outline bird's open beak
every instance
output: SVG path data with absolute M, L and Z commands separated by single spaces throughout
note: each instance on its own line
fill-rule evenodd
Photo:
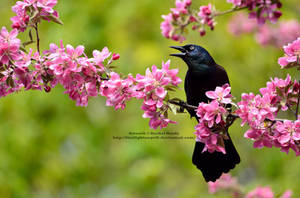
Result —
M 186 49 L 181 46 L 171 46 L 169 47 L 180 51 L 183 53 L 180 53 L 170 54 L 170 56 L 180 57 L 181 58 L 185 56 L 186 54 Z

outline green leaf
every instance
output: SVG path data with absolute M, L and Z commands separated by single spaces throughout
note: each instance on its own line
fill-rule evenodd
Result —
M 25 48 L 28 44 L 29 45 L 33 43 L 35 43 L 35 41 L 31 41 L 33 40 L 25 42 L 22 44 Z
M 164 117 L 167 118 L 168 118 L 168 111 L 166 111 L 168 110 L 164 111 Z
M 182 102 L 184 101 L 179 98 L 175 97 L 176 98 L 172 98 L 171 101 L 178 102 Z
M 30 41 L 33 41 L 32 30 L 31 28 L 29 31 L 29 35 Z
M 9 76 L 6 80 L 6 84 L 11 87 L 13 87 L 11 88 L 15 87 L 15 85 L 13 80 L 11 76 Z
M 51 15 L 52 16 L 47 16 L 48 19 L 58 24 L 63 25 L 63 23 L 60 19 L 56 17 Z
M 109 69 L 113 69 L 117 68 L 117 66 L 113 66 L 112 65 L 108 66 Z
M 169 107 L 173 114 L 176 115 L 177 113 L 177 106 L 173 104 L 169 104 Z
M 288 91 L 291 87 L 292 86 L 294 85 L 291 83 L 286 87 L 285 88 L 285 92 L 289 92 Z
M 276 93 L 281 97 L 283 97 L 283 94 L 281 90 L 279 89 L 281 88 L 276 87 Z
M 20 50 L 26 53 L 28 53 L 26 49 L 22 46 L 20 46 Z
M 169 94 L 167 92 L 166 98 L 165 96 L 164 101 L 168 102 L 169 100 Z
M 39 11 L 37 10 L 35 10 L 30 18 L 30 22 L 31 21 L 39 14 Z

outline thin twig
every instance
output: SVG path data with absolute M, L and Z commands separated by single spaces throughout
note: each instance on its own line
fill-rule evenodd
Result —
M 110 78 L 100 77 L 100 80 L 108 81 L 109 79 Z
M 300 96 L 300 90 L 299 88 L 298 95 L 297 106 L 296 107 L 295 118 L 297 121 L 298 118 L 299 110 Z M 300 81 L 299 82 L 300 84 Z
M 293 110 L 290 105 L 287 104 L 288 108 L 292 113 L 297 115 L 296 111 Z
M 168 100 L 169 103 L 179 106 L 188 110 L 195 110 L 198 108 L 196 106 L 190 105 L 183 101 L 176 100 L 178 101 L 172 100 Z
M 213 14 L 213 17 L 221 16 L 222 15 L 229 14 L 233 12 L 242 10 L 248 8 L 246 6 L 244 7 L 235 7 L 229 10 L 228 10 L 221 12 L 217 12 Z
M 40 54 L 40 41 L 38 29 L 38 23 L 36 23 L 34 27 L 36 32 L 37 44 L 37 49 Z
M 167 101 L 172 104 L 173 104 L 188 110 L 196 110 L 197 108 L 196 106 L 190 105 L 183 101 L 179 99 L 172 99 Z M 241 118 L 238 115 L 231 113 L 226 117 L 232 117 L 232 119 L 227 125 L 228 127 L 232 125 L 236 119 Z M 271 120 L 267 118 L 266 117 L 265 121 L 275 123 L 278 121 L 279 122 L 283 122 L 288 120 L 286 119 L 275 118 L 274 120 Z

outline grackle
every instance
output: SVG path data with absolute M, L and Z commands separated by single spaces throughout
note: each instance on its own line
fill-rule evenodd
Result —
M 229 80 L 226 72 L 224 68 L 216 63 L 209 53 L 203 48 L 197 45 L 188 44 L 184 46 L 172 46 L 170 47 L 180 51 L 182 53 L 171 54 L 169 55 L 179 57 L 188 65 L 188 70 L 186 74 L 184 86 L 188 105 L 198 106 L 199 102 L 207 102 L 211 101 L 204 95 L 208 91 L 215 90 L 216 86 L 221 86 L 227 83 L 229 84 Z M 209 153 L 208 151 L 202 152 L 204 144 L 196 141 L 192 159 L 193 164 L 201 171 L 206 181 L 206 182 L 215 181 L 224 173 L 228 172 L 235 167 L 236 164 L 240 163 L 240 158 L 230 138 L 229 134 L 227 134 L 228 138 L 224 140 L 226 153 L 217 152 Z M 196 112 L 192 110 L 188 110 L 191 116 L 197 119 Z

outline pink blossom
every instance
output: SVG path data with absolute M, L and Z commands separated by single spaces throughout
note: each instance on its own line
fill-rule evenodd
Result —
M 36 7 L 41 8 L 44 12 L 49 13 L 54 13 L 53 7 L 57 4 L 57 0 L 37 0 L 37 2 Z
M 24 53 L 26 52 L 20 51 L 21 55 L 21 58 L 17 61 L 15 63 L 16 66 L 19 67 L 27 67 L 31 64 L 32 60 L 31 62 L 32 54 L 33 50 L 31 48 L 28 54 Z
M 45 58 L 44 65 L 48 67 L 47 75 L 52 75 L 55 77 L 53 82 L 59 82 L 66 89 L 65 93 L 69 95 L 70 98 L 77 101 L 77 105 L 86 106 L 88 102 L 89 97 L 96 97 L 99 93 L 99 87 L 102 81 L 102 77 L 101 77 L 104 73 L 104 65 L 103 61 L 108 58 L 111 54 L 106 47 L 101 52 L 97 50 L 94 51 L 94 58 L 89 58 L 84 55 L 84 46 L 79 46 L 75 48 L 70 45 L 65 46 L 61 43 L 59 47 L 54 44 L 50 44 L 50 49 L 44 52 L 46 54 Z M 109 101 L 108 104 L 112 104 Z M 111 95 L 106 95 L 109 97 Z
M 242 0 L 227 0 L 228 3 L 231 3 L 238 7 L 242 5 Z
M 231 177 L 231 175 L 229 174 L 224 174 L 215 182 L 208 182 L 208 189 L 211 194 L 214 194 L 220 191 L 231 193 L 232 197 L 236 197 L 255 198 L 273 198 L 275 197 L 273 192 L 271 188 L 269 187 L 260 187 L 260 186 L 249 192 L 245 195 L 243 197 L 243 190 L 235 177 Z M 293 195 L 291 190 L 287 190 L 279 197 L 282 198 L 289 198 Z M 229 198 L 229 195 L 225 196 Z M 278 197 L 280 196 L 275 196 Z
M 181 42 L 185 40 L 185 37 L 180 34 L 182 33 L 177 34 L 176 31 L 182 28 L 182 22 L 190 18 L 188 11 L 190 6 L 192 2 L 191 0 L 176 0 L 175 3 L 176 8 L 171 8 L 171 13 L 170 13 L 166 15 L 162 15 L 163 21 L 160 25 L 160 28 L 163 36 L 170 39 Z
M 251 126 L 255 127 L 260 125 L 266 118 L 274 121 L 277 110 L 277 107 L 272 104 L 272 98 L 273 97 L 268 94 L 262 96 L 258 95 L 255 96 L 255 95 L 251 93 L 249 94 L 243 94 L 242 97 L 242 101 L 238 103 L 239 108 L 236 112 L 242 120 L 242 124 L 247 123 Z
M 278 62 L 280 66 L 281 64 L 281 68 L 287 68 L 295 66 L 298 66 L 298 69 L 300 69 L 300 64 L 299 60 L 300 52 L 300 36 L 298 39 L 289 44 L 285 46 L 284 47 L 285 56 L 278 59 Z
M 18 33 L 17 29 L 14 29 L 10 32 L 9 33 L 5 27 L 2 27 L 2 29 L 0 33 L 0 63 L 4 64 L 8 64 L 10 60 L 11 61 L 19 60 L 21 58 L 21 54 L 19 50 L 20 46 L 20 41 L 17 37 Z
M 296 39 L 300 34 L 300 25 L 297 21 L 293 20 L 288 20 L 290 21 L 282 21 L 275 27 L 267 24 L 260 27 L 258 29 L 256 36 L 257 41 L 262 45 L 273 45 L 276 47 L 280 47 L 286 43 L 291 42 Z
M 25 89 L 30 89 L 31 87 L 31 85 L 32 77 L 28 68 L 24 67 L 19 67 L 14 69 L 14 73 L 16 76 L 18 80 L 19 81 L 15 80 L 15 82 L 18 84 L 23 84 Z
M 174 16 L 177 17 L 181 14 L 187 14 L 187 10 L 188 6 L 192 5 L 191 4 L 191 0 L 176 0 L 175 4 L 176 6 L 176 8 L 171 8 L 171 10 Z
M 233 4 L 237 7 L 246 7 L 252 12 L 248 13 L 250 18 L 255 18 L 259 24 L 264 24 L 266 20 L 269 20 L 270 22 L 275 23 L 281 15 L 281 12 L 277 9 L 281 8 L 281 4 L 279 0 L 271 1 L 273 0 L 249 0 L 245 1 L 239 0 L 228 0 L 226 1 Z
M 280 147 L 282 151 L 287 152 L 291 147 L 299 156 L 299 149 L 296 142 L 298 142 L 298 134 L 297 127 L 299 124 L 297 120 L 295 123 L 289 122 L 281 122 L 275 121 L 275 119 L 279 110 L 285 111 L 297 101 L 297 94 L 299 91 L 299 83 L 296 81 L 291 81 L 291 77 L 288 75 L 286 79 L 281 79 L 275 78 L 268 82 L 267 83 L 267 87 L 260 89 L 261 95 L 254 95 L 253 93 L 247 94 L 242 94 L 242 100 L 238 104 L 239 109 L 235 112 L 242 120 L 242 125 L 246 123 L 251 127 L 244 135 L 245 138 L 253 139 L 255 148 L 267 147 L 271 148 L 273 146 Z
M 221 87 L 216 87 L 215 91 L 210 91 L 206 92 L 206 96 L 211 99 L 215 99 L 219 101 L 221 103 L 227 104 L 231 103 L 231 99 L 232 95 L 230 94 L 231 86 L 230 88 L 229 84 L 226 84 Z
M 282 14 L 280 11 L 276 10 L 277 9 L 281 7 L 281 4 L 275 3 L 270 0 L 265 0 L 260 2 L 262 3 L 257 5 L 256 6 L 257 11 L 253 11 L 249 13 L 249 17 L 252 18 L 256 18 L 258 23 L 259 24 L 263 24 L 268 20 L 272 23 L 276 23 L 278 19 Z
M 223 131 L 216 132 L 212 132 L 216 126 L 220 127 L 224 127 L 225 126 L 225 122 L 223 118 L 227 112 L 223 105 L 218 102 L 217 100 L 213 100 L 213 101 L 207 104 L 208 103 L 200 103 L 196 111 L 197 111 L 197 115 L 199 120 L 199 122 L 195 128 L 196 130 L 195 134 L 197 138 L 196 137 L 196 141 L 199 141 L 205 144 L 203 151 L 213 152 L 216 151 L 225 153 L 225 149 L 223 145 L 219 143 L 223 142 L 223 138 L 219 133 Z
M 162 69 L 158 69 L 154 64 L 151 69 L 147 68 L 145 76 L 138 74 L 136 76 L 136 81 L 137 83 L 135 87 L 136 92 L 132 95 L 138 99 L 142 99 L 144 100 L 142 108 L 144 111 L 143 118 L 150 118 L 149 125 L 150 127 L 155 129 L 158 127 L 162 128 L 166 127 L 170 123 L 176 123 L 170 120 L 165 116 L 166 112 L 169 108 L 168 104 L 164 104 L 164 100 L 167 94 L 166 87 L 171 86 L 176 86 L 182 81 L 176 76 L 179 70 L 175 69 L 169 70 L 170 61 L 165 62 L 167 63 L 162 62 Z
M 162 35 L 167 38 L 170 38 L 171 34 L 170 34 L 174 28 L 173 27 L 172 25 L 173 17 L 171 13 L 167 14 L 169 15 L 162 15 L 162 18 L 165 20 L 161 23 L 160 28 L 162 32 Z
M 270 187 L 257 187 L 257 188 L 253 190 L 246 195 L 246 198 L 274 198 L 274 194 Z
M 11 18 L 12 23 L 13 21 L 12 28 L 15 28 L 21 31 L 22 32 L 24 32 L 26 30 L 29 20 L 30 17 L 25 13 L 20 16 L 15 16 Z
M 269 24 L 257 25 L 256 21 L 247 17 L 244 13 L 238 13 L 232 17 L 228 25 L 228 31 L 232 34 L 236 36 L 246 33 L 255 33 L 255 37 L 257 42 L 263 46 L 267 45 L 271 45 L 275 47 L 280 47 L 285 44 L 294 40 L 300 35 L 300 24 L 295 20 L 280 21 L 277 25 Z
M 110 79 L 107 81 L 103 81 L 101 85 L 101 90 L 100 94 L 106 97 L 107 98 L 106 105 L 109 106 L 114 106 L 116 110 L 120 108 L 124 109 L 126 105 L 126 101 L 130 100 L 132 97 L 133 92 L 135 91 L 133 85 L 135 81 L 135 79 L 130 75 L 125 79 L 121 79 L 119 75 L 115 72 L 111 72 L 110 75 Z
M 287 191 L 282 194 L 284 195 L 281 195 L 281 198 L 291 198 L 291 197 L 293 193 L 291 190 L 287 190 Z
M 300 139 L 300 120 L 297 120 L 294 122 L 287 120 L 283 122 L 276 122 L 276 131 L 274 137 L 275 135 L 276 141 L 276 146 L 281 148 L 281 150 L 287 153 L 288 153 L 290 148 L 294 150 L 295 151 L 297 156 L 300 155 L 300 145 L 299 147 Z
M 12 76 L 5 76 L 0 79 L 0 97 L 4 97 L 21 89 L 22 87 L 22 85 L 20 84 L 16 84 L 15 81 Z M 12 86 L 7 83 L 8 79 L 12 79 L 8 81 L 12 82 L 13 86 Z
M 196 140 L 197 142 L 201 142 L 205 144 L 205 146 L 202 151 L 203 152 L 207 151 L 211 153 L 216 152 L 221 152 L 225 154 L 226 152 L 224 146 L 219 144 L 219 143 L 223 141 L 223 138 L 218 134 L 213 133 L 211 130 L 211 128 L 207 127 L 204 122 L 201 121 L 196 125 L 195 130 L 196 130 L 194 134 L 196 135 Z
M 208 6 L 200 6 L 200 11 L 198 12 L 198 16 L 199 16 L 201 20 L 201 24 L 204 25 L 208 25 L 212 31 L 214 29 L 215 23 L 212 15 L 213 13 L 212 9 L 212 5 L 210 4 L 206 5 Z M 200 31 L 202 31 L 202 34 L 204 34 L 203 31 L 205 32 L 203 27 Z
M 208 182 L 208 188 L 210 193 L 213 194 L 221 190 L 230 190 L 238 187 L 238 183 L 236 178 L 233 177 L 229 174 L 222 174 L 222 175 L 219 179 L 214 182 Z
M 112 58 L 114 60 L 118 60 L 120 57 L 120 55 L 115 53 L 113 53 Z
M 237 14 L 233 16 L 228 24 L 228 31 L 232 34 L 236 36 L 238 36 L 245 33 L 249 33 L 254 32 L 257 27 L 257 24 L 255 20 L 251 19 L 249 19 L 247 15 L 242 12 L 241 13 L 237 13 Z
M 25 0 L 21 1 L 17 1 L 15 5 L 12 8 L 13 12 L 15 12 L 17 16 L 12 17 L 11 20 L 13 22 L 12 27 L 17 29 L 21 31 L 25 31 L 27 27 L 30 23 L 30 19 L 33 23 L 39 22 L 42 18 L 43 19 L 50 21 L 49 15 L 50 17 L 51 15 L 53 21 L 53 19 L 53 17 L 57 19 L 54 21 L 60 23 L 58 20 L 59 17 L 57 11 L 53 10 L 53 7 L 57 4 L 57 0 Z
M 177 20 L 173 19 L 173 15 L 174 14 L 170 13 L 167 15 L 162 15 L 162 18 L 165 20 L 160 24 L 160 28 L 163 36 L 167 38 L 170 38 L 176 41 L 180 41 L 181 42 L 185 40 L 185 39 L 186 38 L 181 35 L 175 33 L 175 27 L 173 25 L 176 21 Z
M 101 52 L 97 50 L 94 50 L 93 53 L 93 58 L 89 60 L 91 60 L 91 61 L 102 69 L 103 69 L 104 63 L 104 61 L 111 55 L 111 51 L 110 53 L 107 47 L 104 47 Z

